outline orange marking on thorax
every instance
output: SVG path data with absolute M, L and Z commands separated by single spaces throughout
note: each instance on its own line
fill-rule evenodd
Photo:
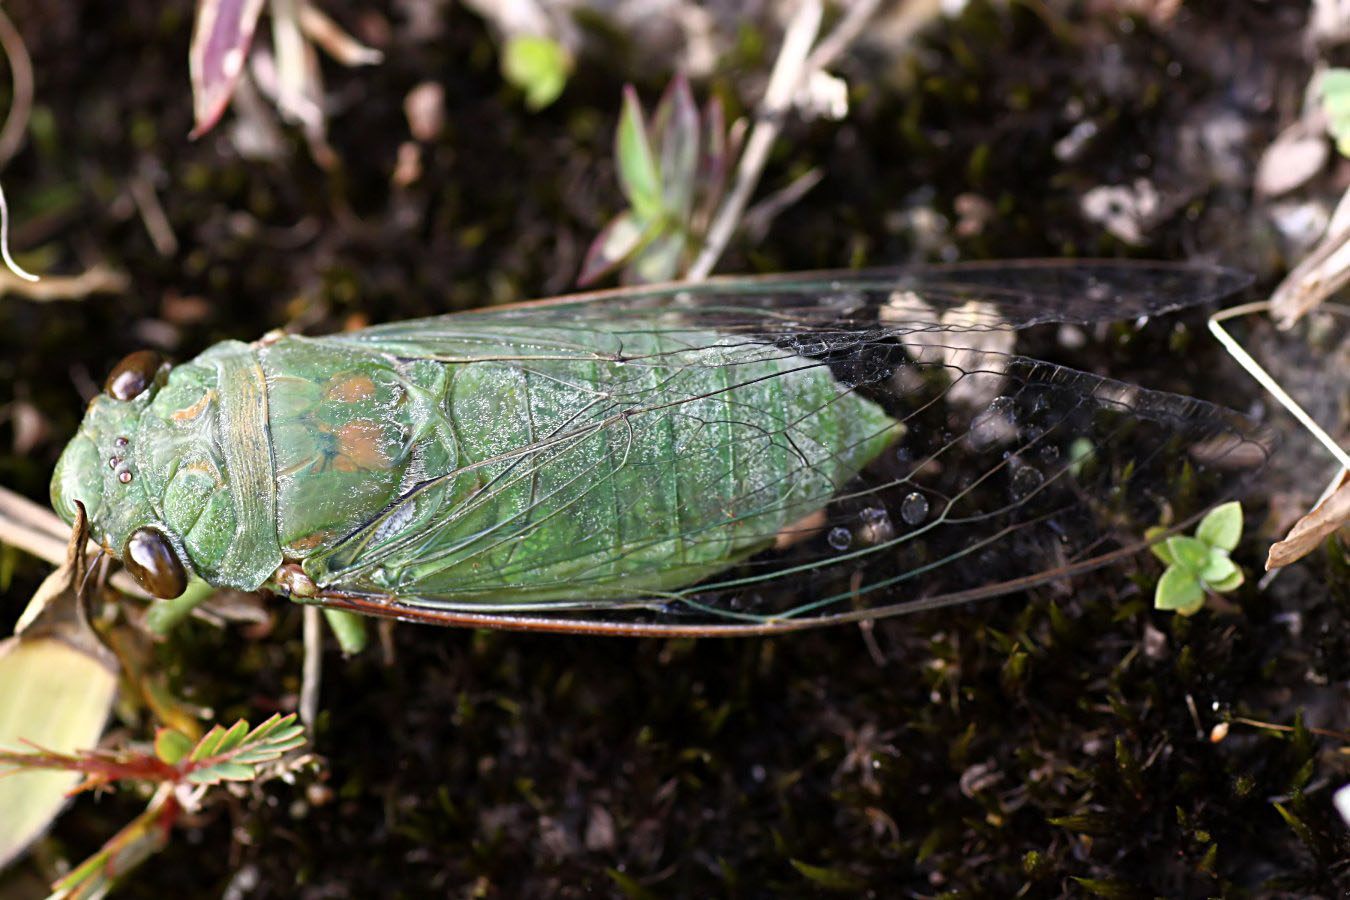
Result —
M 200 399 L 188 407 L 171 413 L 171 418 L 177 421 L 188 421 L 196 418 L 204 412 L 215 397 L 215 390 L 208 388 L 203 394 Z
M 292 541 L 288 545 L 287 549 L 297 552 L 305 552 L 319 547 L 335 533 L 331 530 L 323 529 Z
M 383 430 L 377 423 L 367 420 L 356 420 L 340 427 L 336 430 L 338 455 L 334 462 L 335 467 L 342 471 L 385 469 L 390 468 L 391 460 L 383 448 Z
M 191 472 L 200 472 L 209 475 L 216 484 L 219 488 L 223 483 L 219 470 L 212 464 L 206 460 L 200 459 L 193 459 L 183 464 L 181 469 Z
M 372 397 L 376 391 L 376 386 L 372 379 L 365 375 L 357 374 L 344 377 L 336 378 L 329 383 L 325 393 L 325 399 L 333 399 L 345 403 L 356 403 Z

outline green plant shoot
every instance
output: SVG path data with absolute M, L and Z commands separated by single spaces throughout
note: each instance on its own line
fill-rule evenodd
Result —
M 1223 593 L 1234 590 L 1244 582 L 1243 572 L 1228 556 L 1236 546 L 1242 532 L 1242 510 L 1239 502 L 1233 501 L 1215 507 L 1200 521 L 1194 536 L 1175 535 L 1151 545 L 1152 552 L 1167 565 L 1155 589 L 1155 609 L 1174 611 L 1189 616 L 1203 608 L 1207 592 Z M 1161 529 L 1149 529 L 1148 537 L 1156 535 Z
M 629 207 L 613 218 L 598 234 L 588 251 L 578 281 L 586 285 L 622 266 L 625 282 L 646 283 L 670 280 L 683 272 L 724 192 L 731 159 L 739 152 L 741 128 L 725 129 L 721 104 L 713 98 L 700 118 L 686 78 L 676 77 L 663 95 L 648 124 L 634 88 L 626 87 L 614 145 L 619 182 Z
M 302 746 L 306 739 L 295 715 L 275 715 L 252 729 L 244 719 L 227 728 L 217 725 L 197 741 L 172 728 L 160 728 L 152 749 L 94 750 L 62 753 L 36 748 L 28 752 L 0 751 L 0 766 L 18 769 L 69 771 L 83 776 L 76 792 L 122 782 L 140 782 L 158 785 L 145 811 L 70 873 L 52 885 L 52 898 L 100 897 L 131 870 L 165 845 L 171 828 L 183 814 L 200 809 L 206 788 L 228 781 L 256 781 L 275 774 L 275 765 L 285 754 Z
M 504 47 L 501 62 L 503 78 L 523 92 L 526 105 L 530 110 L 537 111 L 550 105 L 561 95 L 573 65 L 573 60 L 565 48 L 548 37 L 527 35 L 511 38 Z

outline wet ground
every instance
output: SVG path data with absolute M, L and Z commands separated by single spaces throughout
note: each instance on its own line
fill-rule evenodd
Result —
M 214 802 L 128 883 L 121 896 L 747 896 L 867 893 L 877 896 L 1338 896 L 1350 887 L 1350 841 L 1329 797 L 1349 777 L 1337 741 L 1307 728 L 1347 729 L 1350 572 L 1319 553 L 1266 590 L 1244 587 L 1230 611 L 1180 619 L 1148 609 L 1156 568 L 1150 559 L 968 608 L 769 640 L 606 640 L 396 627 L 390 646 L 346 662 L 329 653 L 316 748 L 323 773 Z M 564 292 L 572 283 L 590 238 L 619 207 L 611 140 L 624 79 L 654 101 L 670 68 L 597 17 L 585 19 L 590 44 L 559 103 L 532 114 L 498 76 L 496 47 L 481 21 L 458 5 L 325 3 L 324 9 L 388 55 L 385 65 L 355 71 L 325 64 L 336 169 L 317 166 L 299 134 L 279 128 L 271 159 L 243 159 L 234 118 L 193 144 L 186 62 L 192 3 L 138 0 L 118 5 L 47 0 L 6 4 L 33 56 L 37 98 L 28 145 L 2 173 L 16 221 L 12 240 L 32 269 L 71 274 L 101 262 L 128 276 L 127 290 L 57 303 L 0 299 L 1 483 L 43 500 L 50 468 L 104 374 L 124 353 L 152 345 L 182 359 L 223 338 L 250 338 L 288 323 L 317 331 Z M 734 242 L 720 271 L 770 271 L 959 258 L 1082 255 L 1207 258 L 1252 269 L 1267 288 L 1292 259 L 1269 203 L 1250 199 L 1255 159 L 1296 112 L 1309 74 L 1302 3 L 1191 3 L 1169 21 L 1125 14 L 1111 2 L 1075 4 L 974 5 L 899 54 L 880 31 L 837 69 L 855 88 L 846 122 L 790 123 L 764 175 L 769 190 L 818 165 L 823 180 L 751 241 Z M 299 613 L 280 607 L 270 632 L 191 623 L 156 652 L 177 690 L 226 721 L 294 707 L 300 679 Z M 1121 342 L 1097 360 L 1112 375 L 1272 414 L 1191 315 L 1169 325 L 1164 342 Z M 38 857 L 80 859 L 136 812 L 136 798 L 82 798 Z M 1291 430 L 1289 455 L 1247 499 L 1252 530 L 1297 494 L 1314 495 L 1331 469 Z M 445 128 L 420 148 L 421 177 L 401 187 L 389 180 L 409 131 L 402 99 L 425 80 L 444 88 Z M 751 103 L 777 39 L 746 25 L 713 78 L 694 87 Z M 1336 417 L 1336 383 L 1305 344 L 1256 334 Z M 1 616 L 8 625 L 45 572 L 42 563 L 10 553 Z M 1209 731 L 1228 714 L 1296 727 L 1283 735 L 1236 724 L 1217 745 Z M 1333 198 L 1346 170 L 1334 165 L 1299 196 Z M 1269 535 L 1255 532 L 1234 556 L 1257 572 Z M 0 896 L 27 896 L 33 865 L 0 884 Z

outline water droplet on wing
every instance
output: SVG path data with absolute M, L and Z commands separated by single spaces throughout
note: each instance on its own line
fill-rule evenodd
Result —
M 1022 466 L 1013 472 L 1011 480 L 1011 491 L 1014 498 L 1019 499 L 1026 497 L 1037 489 L 1043 481 L 1043 475 L 1039 470 L 1031 466 Z
M 852 542 L 852 533 L 845 527 L 838 526 L 831 529 L 827 536 L 827 540 L 831 547 L 837 550 L 844 550 L 848 549 Z
M 910 526 L 916 526 L 920 524 L 927 518 L 929 510 L 929 502 L 921 492 L 912 492 L 904 498 L 901 505 L 900 514 L 903 521 Z
M 862 510 L 861 517 L 863 524 L 861 530 L 861 538 L 865 544 L 873 545 L 888 541 L 894 537 L 894 528 L 889 515 L 885 509 L 880 507 L 867 507 Z

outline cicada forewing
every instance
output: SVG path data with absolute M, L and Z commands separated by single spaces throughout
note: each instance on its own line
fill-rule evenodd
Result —
M 1017 344 L 1042 325 L 1083 325 L 1150 316 L 1221 297 L 1245 286 L 1246 276 L 1224 269 L 1150 263 L 1015 262 L 887 271 L 719 279 L 695 284 L 633 288 L 380 326 L 312 341 L 317 349 L 360 353 L 446 371 L 427 392 L 453 459 L 409 484 L 394 503 L 303 563 L 325 605 L 411 620 L 496 627 L 637 634 L 769 633 L 895 614 L 1001 594 L 1090 569 L 1139 552 L 1146 527 L 1195 515 L 1230 495 L 1272 452 L 1272 434 L 1239 414 L 1187 396 L 1150 390 L 1031 356 Z

